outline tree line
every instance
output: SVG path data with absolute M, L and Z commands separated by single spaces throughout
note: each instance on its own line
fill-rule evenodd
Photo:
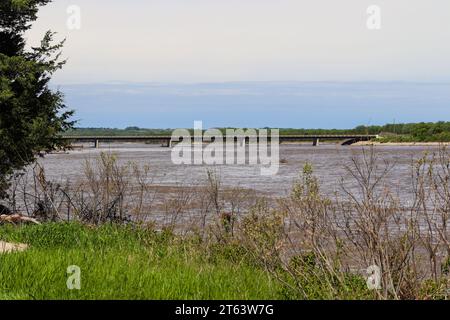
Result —
M 361 134 L 381 135 L 383 140 L 396 141 L 439 141 L 446 142 L 450 141 L 450 122 L 439 121 L 439 122 L 404 123 L 366 126 L 361 125 L 351 129 L 312 129 L 280 128 L 280 135 L 318 135 Z M 135 126 L 123 129 L 111 128 L 79 128 L 71 129 L 65 132 L 66 135 L 85 136 L 131 136 L 154 135 L 171 135 L 173 129 L 158 129 L 140 128 Z M 220 128 L 224 133 L 227 128 Z

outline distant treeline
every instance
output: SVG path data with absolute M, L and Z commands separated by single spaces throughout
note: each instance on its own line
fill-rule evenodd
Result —
M 280 134 L 341 134 L 345 133 L 360 134 L 377 134 L 381 136 L 380 140 L 387 142 L 434 142 L 450 142 L 450 122 L 440 121 L 442 122 L 428 123 L 423 122 L 419 123 L 406 123 L 379 125 L 366 126 L 362 125 L 352 129 L 284 129 L 280 130 Z
M 378 134 L 382 136 L 381 141 L 403 142 L 418 141 L 422 142 L 429 141 L 435 141 L 450 142 L 450 122 L 445 121 L 432 123 L 410 123 L 388 124 L 380 126 L 375 125 L 369 126 L 358 126 L 352 129 L 304 129 L 284 128 L 280 129 L 280 135 L 310 135 L 343 134 Z M 65 135 L 88 136 L 131 136 L 154 135 L 171 135 L 174 129 L 147 129 L 136 127 L 128 127 L 124 129 L 106 128 L 77 128 L 66 132 Z M 220 129 L 225 132 L 225 127 Z
M 86 128 L 77 128 L 69 130 L 64 135 L 79 136 L 134 136 L 171 135 L 173 130 L 174 129 L 145 129 L 137 127 L 128 127 L 124 129 L 110 128 Z

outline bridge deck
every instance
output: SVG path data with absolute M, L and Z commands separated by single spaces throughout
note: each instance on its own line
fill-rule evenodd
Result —
M 139 141 L 144 142 L 163 142 L 165 146 L 170 147 L 174 140 L 178 141 L 183 139 L 170 136 L 63 136 L 63 139 L 73 142 L 94 142 L 96 148 L 98 148 L 100 142 L 111 142 L 115 141 L 130 142 L 135 142 Z M 284 141 L 294 142 L 297 141 L 313 141 L 313 145 L 315 146 L 319 145 L 319 142 L 324 140 L 343 141 L 342 145 L 350 145 L 359 141 L 368 141 L 377 138 L 377 135 L 281 135 L 278 137 L 280 144 Z M 243 135 L 241 136 L 237 135 L 233 138 L 238 139 L 244 138 L 247 140 L 254 139 L 259 142 L 259 136 L 251 135 Z M 191 136 L 192 140 L 198 139 L 206 142 L 211 140 L 209 137 Z M 271 141 L 271 136 L 268 136 L 266 140 Z M 227 138 L 225 134 L 223 138 L 225 142 Z
M 134 140 L 138 141 L 147 140 L 165 140 L 172 139 L 172 136 L 63 136 L 62 138 L 66 140 L 85 141 L 101 140 L 106 141 Z M 307 140 L 322 139 L 333 140 L 356 139 L 374 139 L 378 137 L 377 135 L 280 135 L 279 138 L 281 140 Z M 244 137 L 256 138 L 259 136 L 248 135 Z M 197 138 L 201 138 L 196 136 L 191 136 L 192 139 Z M 267 137 L 270 138 L 270 135 Z M 223 138 L 226 139 L 226 136 Z

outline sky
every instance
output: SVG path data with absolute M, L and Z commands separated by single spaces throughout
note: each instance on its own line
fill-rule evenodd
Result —
M 40 10 L 39 19 L 27 36 L 30 45 L 36 45 L 47 29 L 58 32 L 58 39 L 67 38 L 63 54 L 69 62 L 54 78 L 53 84 L 65 93 L 69 107 L 75 109 L 81 126 L 123 127 L 134 125 L 145 127 L 191 127 L 194 120 L 203 120 L 211 126 L 223 126 L 346 127 L 360 124 L 389 122 L 450 120 L 450 0 L 339 0 L 129 0 L 125 1 L 97 0 L 57 0 Z M 80 7 L 81 29 L 69 30 L 67 20 L 72 16 L 66 11 L 71 4 Z M 380 29 L 369 30 L 367 9 L 371 4 L 380 7 Z

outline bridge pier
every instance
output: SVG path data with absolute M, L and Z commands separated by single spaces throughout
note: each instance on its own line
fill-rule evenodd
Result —
M 172 145 L 172 143 L 171 139 L 167 139 L 162 141 L 162 145 L 160 146 L 165 147 L 169 147 L 169 149 Z
M 313 146 L 319 146 L 320 142 L 320 139 L 319 138 L 315 138 L 313 141 Z
M 99 141 L 97 138 L 94 142 L 94 148 L 97 149 L 99 148 Z

